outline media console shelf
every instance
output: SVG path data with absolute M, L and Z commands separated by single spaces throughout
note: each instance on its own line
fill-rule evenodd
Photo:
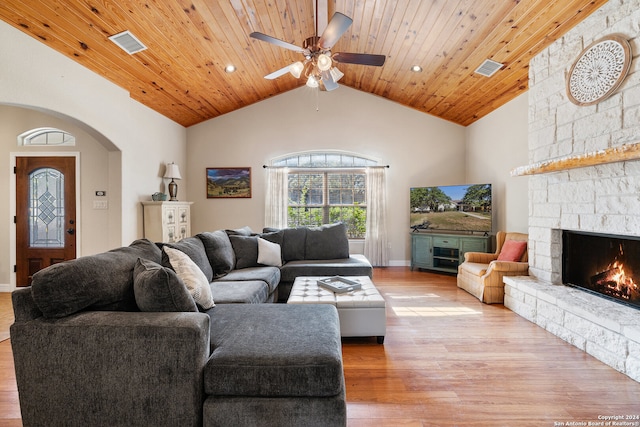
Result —
M 409 234 L 411 235 L 411 270 L 418 268 L 453 273 L 457 273 L 458 265 L 464 261 L 464 254 L 467 252 L 488 252 L 490 236 L 478 236 L 454 234 L 447 234 L 425 233 L 414 232 Z

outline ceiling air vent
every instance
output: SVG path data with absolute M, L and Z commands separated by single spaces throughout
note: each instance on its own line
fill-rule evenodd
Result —
M 474 72 L 487 77 L 490 77 L 503 67 L 504 64 L 493 61 L 487 58 Z
M 130 31 L 125 31 L 118 34 L 109 37 L 109 39 L 125 51 L 131 55 L 141 51 L 147 49 L 147 47 L 135 37 Z

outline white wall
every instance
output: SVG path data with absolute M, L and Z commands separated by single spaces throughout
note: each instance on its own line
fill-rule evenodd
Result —
M 337 91 L 318 93 L 303 87 L 192 127 L 187 129 L 189 194 L 193 203 L 193 231 L 197 232 L 248 225 L 256 231 L 263 228 L 265 196 L 264 188 L 265 174 L 262 166 L 275 157 L 290 153 L 308 150 L 344 150 L 379 160 L 381 164 L 391 165 L 388 171 L 390 258 L 392 265 L 405 265 L 410 257 L 409 244 L 409 188 L 413 186 L 456 184 L 465 180 L 465 131 L 463 127 L 405 107 L 379 97 L 341 86 Z M 252 199 L 206 199 L 205 168 L 210 167 L 252 167 Z
M 492 183 L 494 196 L 494 230 L 528 233 L 528 177 L 511 177 L 510 172 L 513 168 L 528 164 L 528 94 L 525 93 L 466 128 L 466 181 L 470 183 Z
M 152 193 L 164 189 L 161 176 L 165 162 L 175 161 L 182 167 L 186 166 L 186 132 L 185 128 L 131 99 L 126 91 L 38 41 L 0 20 L 0 104 L 26 107 L 45 112 L 67 121 L 85 132 L 106 148 L 108 153 L 103 161 L 109 163 L 109 208 L 116 213 L 109 218 L 109 246 L 113 247 L 129 243 L 143 234 L 141 200 L 149 200 Z M 0 204 L 0 228 L 5 227 L 0 235 L 8 235 L 13 223 L 6 220 L 10 215 L 10 192 L 3 191 L 5 199 Z M 4 239 L 0 257 L 8 252 L 7 248 L 15 243 Z M 4 266 L 0 275 L 0 285 L 9 281 Z M 2 141 L 0 145 L 13 144 L 16 134 L 10 142 Z M 9 264 L 8 259 L 2 258 L 3 266 Z M 115 193 L 119 196 L 114 199 L 110 195 Z M 183 184 L 189 180 L 186 176 Z M 10 162 L 6 157 L 5 164 Z

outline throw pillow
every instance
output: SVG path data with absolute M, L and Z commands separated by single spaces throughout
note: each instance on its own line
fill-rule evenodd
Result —
M 195 236 L 186 238 L 174 243 L 163 243 L 162 246 L 168 246 L 181 251 L 190 257 L 193 262 L 202 270 L 209 282 L 213 280 L 214 272 L 213 273 L 212 265 L 209 260 L 202 240 Z
M 163 267 L 157 263 L 139 257 L 134 268 L 134 289 L 135 299 L 139 309 L 145 312 L 197 312 L 198 310 L 194 300 L 185 285 L 179 278 L 173 270 Z
M 318 227 L 310 227 L 307 232 L 306 238 L 305 255 L 305 259 L 310 260 L 317 260 L 334 259 L 349 258 L 349 246 L 346 225 L 342 223 L 336 223 L 334 224 L 329 224 Z
M 258 246 L 258 253 L 257 262 L 260 264 L 279 267 L 282 266 L 281 251 L 281 247 L 279 244 L 271 242 L 262 238 L 257 238 Z
M 499 261 L 506 261 L 519 262 L 523 255 L 527 247 L 527 242 L 525 241 L 506 240 L 503 245 L 500 253 L 497 259 Z
M 211 308 L 215 305 L 212 296 L 210 285 L 201 269 L 191 260 L 189 256 L 179 250 L 164 245 L 163 249 L 167 255 L 172 268 L 176 273 L 179 278 L 183 281 L 190 293 L 196 303 L 205 310 Z
M 213 232 L 207 232 L 201 233 L 196 236 L 203 242 L 206 254 L 210 264 L 212 266 L 214 279 L 221 278 L 230 272 L 234 267 L 236 263 L 235 254 L 231 242 L 227 233 L 223 230 L 218 230 Z
M 239 269 L 258 266 L 258 237 L 254 236 L 250 236 L 230 235 L 229 237 L 235 254 L 236 262 L 235 268 Z

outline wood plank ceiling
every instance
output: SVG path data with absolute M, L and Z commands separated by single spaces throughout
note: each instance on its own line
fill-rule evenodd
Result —
M 315 34 L 315 4 L 312 0 L 1 0 L 0 19 L 28 34 L 129 91 L 131 97 L 184 126 L 190 126 L 304 85 L 305 81 L 287 74 L 275 80 L 265 80 L 263 76 L 301 59 L 301 54 L 249 38 L 251 31 L 258 31 L 300 46 L 305 39 Z M 466 126 L 526 91 L 528 87 L 528 65 L 531 58 L 606 2 L 600 0 L 328 0 L 328 17 L 339 11 L 352 18 L 353 24 L 336 44 L 333 51 L 379 54 L 387 55 L 384 67 L 338 64 L 345 75 L 339 84 L 380 96 L 426 113 Z M 106 37 L 129 30 L 149 48 L 129 56 Z M 487 58 L 506 65 L 489 79 L 473 72 Z M 417 73 L 409 71 L 413 65 L 420 65 L 424 71 Z M 238 67 L 235 73 L 225 73 L 228 64 Z

